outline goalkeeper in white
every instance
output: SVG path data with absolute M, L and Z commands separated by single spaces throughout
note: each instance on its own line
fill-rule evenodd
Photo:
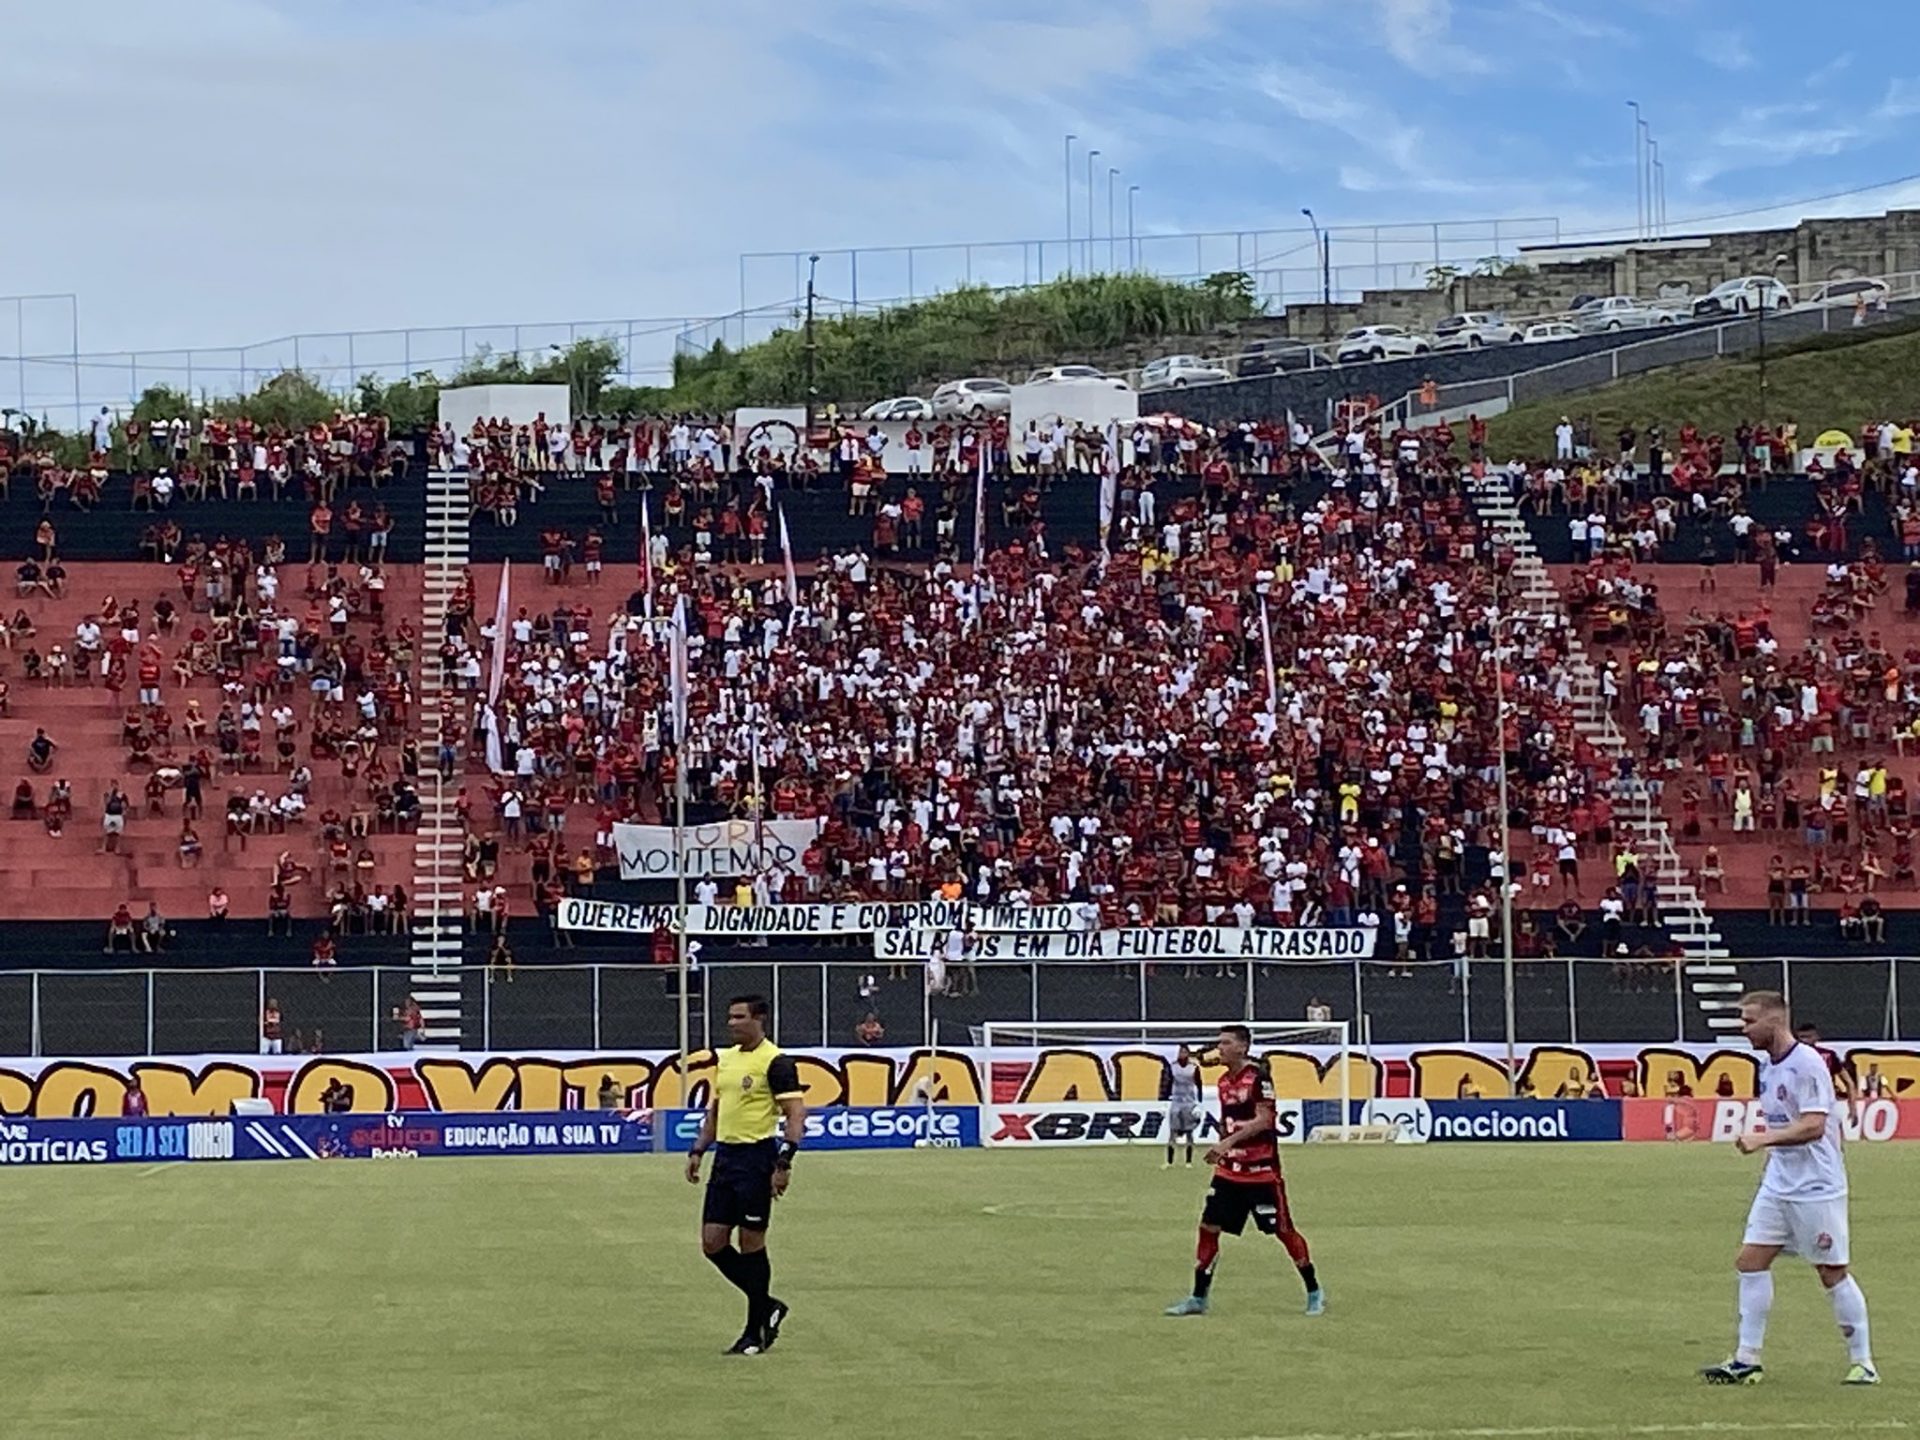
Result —
M 1185 1164 L 1191 1168 L 1194 1152 L 1194 1138 L 1202 1123 L 1203 1113 L 1200 1091 L 1201 1076 L 1199 1067 L 1188 1046 L 1182 1043 L 1169 1067 L 1169 1096 L 1166 1167 L 1174 1167 L 1177 1140 L 1185 1139 Z
M 1741 1000 L 1742 1027 L 1751 1045 L 1763 1054 L 1760 1085 L 1766 1132 L 1740 1136 L 1735 1145 L 1742 1154 L 1767 1151 L 1765 1168 L 1736 1261 L 1738 1285 L 1738 1344 L 1733 1358 L 1700 1372 L 1708 1384 L 1757 1384 L 1763 1376 L 1762 1347 L 1773 1296 L 1772 1262 L 1783 1250 L 1809 1260 L 1819 1274 L 1848 1347 L 1850 1364 L 1844 1383 L 1863 1386 L 1880 1383 L 1871 1355 L 1867 1301 L 1849 1270 L 1848 1187 L 1842 1152 L 1841 1118 L 1829 1069 L 1818 1051 L 1793 1037 L 1785 1000 L 1779 992 L 1758 991 Z

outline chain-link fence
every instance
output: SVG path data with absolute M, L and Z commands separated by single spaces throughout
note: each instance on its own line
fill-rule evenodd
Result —
M 604 340 L 614 345 L 620 358 L 611 383 L 630 386 L 665 386 L 671 384 L 675 337 L 704 322 L 703 317 L 664 317 L 300 334 L 238 346 L 81 352 L 42 338 L 37 347 L 31 324 L 5 325 L 21 313 L 19 303 L 0 299 L 0 349 L 11 344 L 17 353 L 0 357 L 0 406 L 67 430 L 77 430 L 102 406 L 124 411 L 155 385 L 216 398 L 247 394 L 278 373 L 299 371 L 330 392 L 346 395 L 368 374 L 387 385 L 429 371 L 445 382 L 473 360 L 514 356 L 530 367 L 583 340 Z
M 1378 1043 L 1488 1043 L 1505 1037 L 1507 985 L 1501 960 L 1399 968 L 1376 964 L 1001 963 L 955 968 L 942 992 L 928 994 L 919 968 L 814 962 L 723 963 L 693 971 L 685 1000 L 689 1038 L 696 1047 L 725 1042 L 726 1003 L 736 994 L 763 994 L 773 1002 L 777 1033 L 786 1044 L 837 1046 L 860 1044 L 859 1026 L 872 1015 L 889 1045 L 965 1044 L 984 1023 L 1292 1020 L 1323 1004 L 1340 1020 L 1365 1016 Z M 408 969 L 366 967 L 323 974 L 310 970 L 174 969 L 0 972 L 0 1054 L 80 1056 L 256 1052 L 262 1014 L 269 1005 L 281 1012 L 287 1048 L 349 1052 L 399 1048 L 399 1012 L 415 982 Z M 475 967 L 459 973 L 464 1003 L 462 1042 L 467 1048 L 671 1051 L 680 1043 L 680 974 L 669 966 L 545 965 L 491 973 Z M 1705 1041 L 1720 1035 L 1683 972 L 1665 961 L 1553 960 L 1516 963 L 1513 988 L 1515 1038 L 1528 1044 Z M 1739 960 L 1739 985 L 1784 990 L 1798 1014 L 1831 1036 L 1855 1040 L 1920 1038 L 1920 958 Z

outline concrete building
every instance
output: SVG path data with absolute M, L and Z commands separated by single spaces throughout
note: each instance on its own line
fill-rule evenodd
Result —
M 1677 299 L 1704 294 L 1723 281 L 1746 275 L 1767 274 L 1780 254 L 1789 259 L 1776 273 L 1803 294 L 1830 280 L 1920 272 L 1920 210 L 1899 210 L 1873 217 L 1808 219 L 1792 227 L 1666 237 L 1522 245 L 1507 274 L 1457 275 L 1441 288 L 1366 291 L 1358 303 L 1336 303 L 1328 314 L 1320 305 L 1290 305 L 1287 315 L 1290 334 L 1312 340 L 1362 324 L 1395 323 L 1419 330 L 1463 310 L 1497 310 L 1515 319 L 1565 311 L 1582 297 L 1616 295 Z

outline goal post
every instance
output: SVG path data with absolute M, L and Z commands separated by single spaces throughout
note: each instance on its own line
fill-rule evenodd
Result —
M 1029 1116 L 1053 1106 L 1054 1128 L 1067 1135 L 1087 1130 L 1080 1119 L 1101 1119 L 1100 1106 L 1108 1105 L 1110 1116 L 1085 1143 L 1165 1143 L 1168 1107 L 1166 1065 L 1184 1043 L 1203 1068 L 1203 1105 L 1213 1124 L 1219 1119 L 1210 1086 L 1217 1073 L 1217 1041 L 1223 1024 L 1245 1024 L 1252 1036 L 1252 1056 L 1271 1060 L 1285 1139 L 1349 1139 L 1356 1126 L 1353 1086 L 1354 1045 L 1350 1021 L 1248 1022 L 1222 1021 L 985 1022 L 972 1030 L 983 1053 L 981 1124 L 983 1138 L 1003 1133 L 1002 1112 L 1012 1109 Z

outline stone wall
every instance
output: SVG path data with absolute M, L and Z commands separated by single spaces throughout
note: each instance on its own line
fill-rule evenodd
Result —
M 1448 314 L 1471 310 L 1500 310 L 1516 320 L 1567 311 L 1579 296 L 1632 295 L 1653 299 L 1703 295 L 1725 280 L 1769 272 L 1777 256 L 1789 257 L 1777 272 L 1782 280 L 1805 291 L 1834 279 L 1920 272 L 1920 210 L 1900 210 L 1876 217 L 1812 219 L 1795 226 L 1684 237 L 1638 245 L 1622 241 L 1618 253 L 1558 261 L 1553 246 L 1522 247 L 1526 271 L 1502 277 L 1458 276 L 1444 292 L 1426 288 L 1366 291 L 1359 302 L 1333 306 L 1331 333 L 1366 324 L 1392 323 L 1423 331 Z M 1289 332 L 1298 338 L 1319 339 L 1325 327 L 1320 305 L 1289 306 Z

